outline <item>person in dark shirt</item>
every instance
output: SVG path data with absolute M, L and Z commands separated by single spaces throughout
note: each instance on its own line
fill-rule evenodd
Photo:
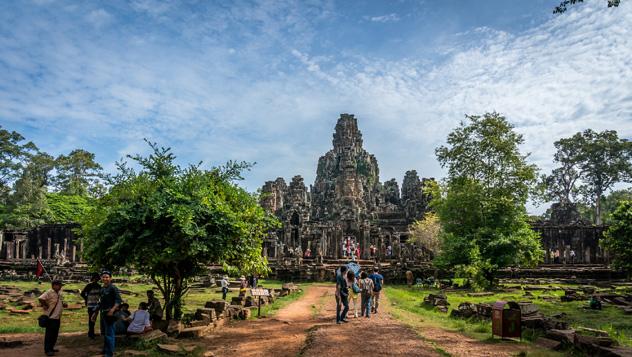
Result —
M 379 272 L 379 268 L 375 266 L 373 273 L 368 276 L 374 283 L 372 299 L 371 307 L 372 309 L 372 313 L 377 314 L 378 310 L 380 298 L 380 293 L 382 289 L 384 282 L 384 278 Z
M 153 290 L 147 290 L 146 294 L 147 296 L 148 311 L 150 315 L 150 320 L 154 323 L 158 321 L 161 321 L 163 316 L 163 312 L 159 298 L 156 298 Z
M 100 299 L 98 307 L 101 314 L 101 331 L 104 338 L 104 345 L 103 352 L 106 357 L 112 357 L 115 349 L 115 330 L 114 326 L 115 322 L 115 318 L 114 313 L 119 307 L 122 302 L 118 288 L 113 285 L 111 272 L 107 271 L 103 271 L 101 275 L 103 286 L 101 290 Z M 93 319 L 96 320 L 96 314 Z
M 87 308 L 89 324 L 89 329 L 88 334 L 89 338 L 94 339 L 95 337 L 95 323 L 92 318 L 94 315 L 98 314 L 98 305 L 100 294 L 101 287 L 98 281 L 100 279 L 100 275 L 97 273 L 93 273 L 91 277 L 91 282 L 85 286 L 81 293 L 81 296 L 84 300 Z
M 348 285 L 346 281 L 346 273 L 348 269 L 347 265 L 342 265 L 336 275 L 336 323 L 339 324 L 342 322 L 348 322 L 346 319 L 346 315 L 349 309 L 348 295 L 349 297 Z M 341 312 L 341 310 L 341 304 L 343 308 Z

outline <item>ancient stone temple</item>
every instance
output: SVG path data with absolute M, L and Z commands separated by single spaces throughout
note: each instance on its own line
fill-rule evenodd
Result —
M 302 256 L 309 249 L 311 257 L 336 258 L 343 257 L 350 241 L 359 251 L 359 258 L 383 257 L 387 255 L 391 257 L 399 256 L 408 248 L 405 244 L 410 234 L 409 227 L 411 223 L 422 218 L 427 209 L 429 199 L 422 190 L 425 179 L 421 180 L 415 170 L 407 171 L 404 177 L 401 191 L 395 178 L 381 184 L 379 177 L 379 169 L 377 159 L 363 148 L 363 140 L 356 118 L 349 114 L 340 114 L 333 136 L 333 148 L 318 160 L 315 183 L 308 188 L 301 176 L 294 176 L 289 184 L 282 178 L 266 182 L 262 188 L 261 206 L 281 219 L 283 227 L 272 234 L 263 247 L 269 257 L 292 255 Z

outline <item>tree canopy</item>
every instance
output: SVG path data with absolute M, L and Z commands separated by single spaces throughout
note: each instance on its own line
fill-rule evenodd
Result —
M 523 141 L 522 136 L 514 132 L 513 127 L 504 117 L 497 113 L 487 113 L 482 116 L 466 116 L 468 123 L 462 122 L 447 138 L 448 145 L 437 148 L 436 153 L 441 166 L 448 169 L 448 178 L 433 190 L 431 205 L 436 212 L 443 228 L 441 253 L 434 262 L 441 267 L 456 267 L 458 274 L 473 278 L 474 285 L 484 288 L 493 284 L 495 271 L 500 268 L 514 265 L 531 266 L 540 261 L 543 253 L 537 235 L 527 224 L 525 204 L 536 178 L 536 167 L 526 162 L 526 156 L 520 154 L 518 147 Z
M 559 5 L 554 8 L 553 13 L 556 14 L 560 14 L 565 12 L 568 10 L 568 6 L 583 2 L 585 0 L 563 0 Z M 620 4 L 620 0 L 607 0 L 607 5 L 609 8 L 612 7 L 618 7 Z
M 261 254 L 264 235 L 278 224 L 275 218 L 267 214 L 258 204 L 256 198 L 234 183 L 240 176 L 241 171 L 248 168 L 249 164 L 228 162 L 225 166 L 204 170 L 197 166 L 181 167 L 175 164 L 175 157 L 169 149 L 150 144 L 153 151 L 148 157 L 137 156 L 129 157 L 141 167 L 138 173 L 121 162 L 118 174 L 113 177 L 113 185 L 108 193 L 98 199 L 96 207 L 83 224 L 86 241 L 86 257 L 93 266 L 114 268 L 131 266 L 148 275 L 160 289 L 166 302 L 166 318 L 180 318 L 182 297 L 186 294 L 190 279 L 206 270 L 209 264 L 222 264 L 227 270 L 234 269 L 246 272 L 267 272 L 267 259 Z
M 630 201 L 622 201 L 617 209 L 611 214 L 611 225 L 604 235 L 605 238 L 600 242 L 608 251 L 612 257 L 612 264 L 617 268 L 626 271 L 629 275 L 632 274 L 632 200 Z

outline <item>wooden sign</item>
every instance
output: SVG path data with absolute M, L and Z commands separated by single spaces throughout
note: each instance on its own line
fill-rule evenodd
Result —
M 252 297 L 253 296 L 270 296 L 270 292 L 268 289 L 260 288 L 253 288 L 255 289 L 250 289 Z

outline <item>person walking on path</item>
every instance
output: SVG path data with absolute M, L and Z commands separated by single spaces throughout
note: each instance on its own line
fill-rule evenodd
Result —
M 88 336 L 91 340 L 95 338 L 95 323 L 92 319 L 93 315 L 98 314 L 98 306 L 100 295 L 101 286 L 98 282 L 101 276 L 97 273 L 93 273 L 91 277 L 91 282 L 85 286 L 81 293 L 81 297 L 83 298 L 87 308 L 88 316 L 88 321 L 89 327 Z
M 361 280 L 360 279 L 361 297 L 361 316 L 365 316 L 366 318 L 370 318 L 371 306 L 371 300 L 373 292 L 374 285 L 372 280 L 368 277 L 367 273 L 363 271 L 360 276 Z
M 339 324 L 343 322 L 347 323 L 346 316 L 349 309 L 348 295 L 349 297 L 348 285 L 346 281 L 346 275 L 348 268 L 345 264 L 339 268 L 339 270 L 336 275 L 336 291 L 335 295 L 336 299 L 336 323 Z
M 122 300 L 118 288 L 112 284 L 112 274 L 108 271 L 103 271 L 101 275 L 102 285 L 100 297 L 99 308 L 101 315 L 100 325 L 102 334 L 104 338 L 103 354 L 107 357 L 111 357 L 114 355 L 115 345 L 115 330 L 114 326 L 115 320 L 114 312 L 118 309 L 122 302 Z M 96 322 L 96 314 L 92 319 Z
M 371 309 L 374 314 L 378 312 L 379 302 L 380 298 L 380 294 L 384 282 L 384 278 L 379 272 L 379 268 L 375 267 L 372 274 L 368 276 L 373 282 L 374 285 L 373 290 Z
M 358 316 L 358 297 L 361 290 L 360 289 L 355 275 L 353 271 L 348 270 L 346 275 L 347 281 L 348 286 L 352 288 L 349 291 L 349 300 L 353 303 L 353 307 L 354 317 L 357 318 Z
M 61 294 L 62 282 L 59 280 L 54 280 L 50 289 L 41 295 L 38 299 L 45 313 L 48 317 L 47 323 L 45 329 L 44 348 L 46 356 L 53 356 L 58 350 L 54 348 L 57 341 L 60 328 L 61 317 L 63 308 L 68 306 L 64 302 Z
M 228 276 L 224 275 L 220 282 L 222 293 L 222 299 L 225 300 L 226 300 L 226 296 L 228 292 L 228 287 L 229 283 L 228 282 Z

